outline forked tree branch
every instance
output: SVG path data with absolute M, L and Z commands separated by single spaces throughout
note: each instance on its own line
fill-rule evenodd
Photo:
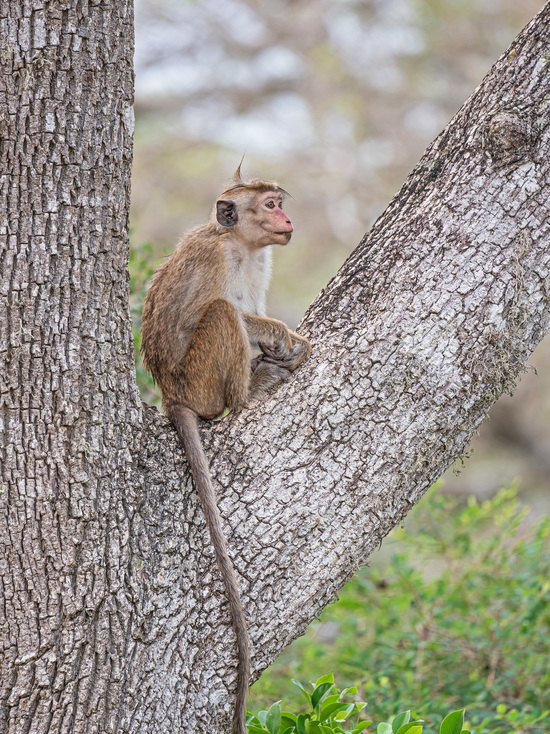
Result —
M 8 140 L 20 132 L 20 148 L 4 147 L 4 171 L 25 195 L 29 213 L 0 189 L 12 229 L 0 232 L 0 263 L 8 277 L 0 312 L 0 372 L 5 378 L 0 427 L 3 457 L 0 467 L 0 542 L 9 552 L 0 570 L 4 609 L 0 728 L 8 734 L 109 732 L 155 734 L 227 731 L 235 676 L 233 637 L 223 590 L 185 460 L 172 428 L 156 410 L 138 407 L 130 359 L 128 314 L 120 248 L 112 247 L 114 233 L 125 239 L 130 128 L 129 104 L 131 12 L 124 3 L 101 2 L 36 11 L 30 47 L 18 33 L 19 11 L 12 0 L 2 58 L 7 92 L 0 88 L 0 114 L 16 108 L 20 88 L 31 102 L 10 121 Z M 202 430 L 249 621 L 255 676 L 315 617 L 391 529 L 465 447 L 493 402 L 512 385 L 548 326 L 550 286 L 550 118 L 550 5 L 546 5 L 495 65 L 481 85 L 427 151 L 389 207 L 308 312 L 301 327 L 315 345 L 312 357 L 287 385 L 262 404 Z M 44 294 L 42 311 L 32 299 L 34 284 Z M 99 130 L 120 134 L 119 147 Z

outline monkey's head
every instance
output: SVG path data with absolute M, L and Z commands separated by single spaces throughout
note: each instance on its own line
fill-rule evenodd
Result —
M 221 227 L 229 229 L 249 247 L 258 248 L 275 244 L 286 245 L 290 241 L 293 229 L 291 221 L 283 211 L 283 203 L 287 192 L 275 183 L 255 179 L 247 183 L 240 178 L 240 165 L 234 176 L 234 185 L 222 193 L 215 205 L 214 214 L 216 221 Z

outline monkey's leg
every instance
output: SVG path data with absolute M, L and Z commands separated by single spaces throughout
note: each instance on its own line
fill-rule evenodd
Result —
M 242 406 L 247 402 L 250 380 L 250 349 L 246 332 L 236 308 L 225 299 L 216 299 L 206 307 L 199 318 L 189 342 L 183 359 L 178 368 L 179 378 L 183 393 L 183 402 L 201 418 L 212 419 L 221 414 L 225 408 L 234 409 Z
M 247 404 L 249 405 L 273 391 L 276 386 L 281 384 L 290 378 L 291 372 L 287 369 L 267 362 L 260 358 L 254 362 L 258 365 L 255 368 L 250 381 L 250 386 Z

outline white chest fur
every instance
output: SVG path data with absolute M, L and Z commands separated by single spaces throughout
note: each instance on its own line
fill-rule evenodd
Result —
M 229 256 L 229 278 L 226 297 L 233 305 L 245 312 L 261 315 L 265 315 L 265 304 L 266 292 L 270 282 L 272 267 L 272 258 L 271 247 L 265 247 L 259 250 L 247 253 L 243 257 L 241 253 Z

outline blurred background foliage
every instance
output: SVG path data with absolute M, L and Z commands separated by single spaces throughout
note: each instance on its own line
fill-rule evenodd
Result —
M 206 0 L 136 0 L 136 126 L 132 202 L 131 306 L 139 349 L 139 320 L 146 287 L 155 266 L 172 250 L 182 232 L 207 218 L 213 203 L 245 153 L 244 175 L 275 179 L 293 194 L 286 207 L 297 228 L 290 246 L 276 251 L 274 279 L 268 302 L 269 313 L 294 325 L 396 192 L 429 143 L 447 123 L 520 30 L 543 5 L 543 0 Z M 550 453 L 550 340 L 539 346 L 513 398 L 505 396 L 495 405 L 466 458 L 448 472 L 442 484 L 446 494 L 494 498 L 499 488 L 519 478 L 519 496 L 532 507 L 528 525 L 510 493 L 484 504 L 448 505 L 452 498 L 424 500 L 407 520 L 408 535 L 396 530 L 379 555 L 342 593 L 342 598 L 264 674 L 252 693 L 253 711 L 290 691 L 289 676 L 308 680 L 333 671 L 342 685 L 362 681 L 362 694 L 369 699 L 368 713 L 379 720 L 400 707 L 418 706 L 424 716 L 428 700 L 433 715 L 474 703 L 474 731 L 547 732 L 550 724 L 532 722 L 548 708 L 549 521 L 531 525 L 549 509 Z M 138 360 L 138 378 L 145 401 L 158 404 L 158 393 Z
M 499 492 L 494 498 L 480 502 L 471 497 L 466 505 L 434 488 L 408 515 L 406 531 L 398 527 L 390 534 L 379 553 L 371 557 L 372 568 L 362 568 L 354 580 L 343 588 L 338 602 L 326 608 L 318 621 L 311 623 L 305 635 L 286 649 L 252 689 L 248 707 L 255 712 L 283 697 L 285 709 L 300 711 L 301 693 L 290 685 L 290 680 L 315 681 L 321 674 L 334 673 L 339 687 L 356 685 L 359 700 L 368 701 L 365 717 L 378 722 L 399 711 L 412 709 L 414 718 L 426 719 L 430 733 L 447 712 L 467 706 L 467 719 L 473 734 L 534 732 L 545 734 L 550 731 L 550 669 L 548 665 L 548 637 L 550 625 L 550 516 L 526 523 L 527 509 L 517 500 L 514 487 Z
M 151 267 L 172 250 L 182 232 L 207 218 L 213 202 L 245 152 L 244 175 L 276 179 L 294 196 L 286 205 L 297 229 L 289 247 L 276 251 L 274 278 L 268 301 L 269 312 L 294 326 L 318 292 L 334 274 L 395 193 L 426 147 L 480 82 L 490 66 L 543 4 L 542 0 L 270 0 L 136 0 L 136 128 L 132 199 L 133 285 L 132 307 L 138 328 L 144 290 Z M 550 477 L 550 345 L 547 339 L 533 356 L 534 370 L 526 372 L 514 397 L 501 399 L 483 426 L 460 476 L 447 473 L 448 491 L 489 496 L 518 476 L 534 509 L 548 508 L 546 491 Z M 158 404 L 158 394 L 138 363 L 138 372 L 146 401 Z

